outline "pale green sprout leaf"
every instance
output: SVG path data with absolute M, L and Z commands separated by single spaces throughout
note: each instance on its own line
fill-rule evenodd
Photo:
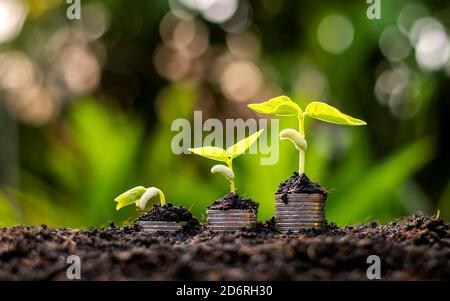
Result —
M 235 144 L 234 145 L 229 147 L 226 151 L 230 159 L 233 159 L 244 153 L 249 147 L 255 143 L 260 136 L 264 130 L 264 128 L 253 134 L 239 141 Z
M 188 150 L 197 155 L 198 155 L 214 160 L 218 161 L 225 162 L 229 159 L 227 151 L 223 149 L 218 147 L 207 146 L 205 147 L 193 148 L 189 148 Z
M 304 137 L 297 131 L 293 129 L 284 129 L 279 133 L 280 140 L 290 141 L 294 144 L 295 148 L 299 151 L 308 149 L 307 148 L 307 143 Z
M 165 197 L 162 191 L 159 189 L 155 187 L 149 187 L 138 201 L 136 201 L 136 205 L 139 209 L 144 210 L 149 200 L 159 195 L 160 201 L 161 206 L 164 206 L 166 204 Z
M 253 110 L 259 113 L 264 114 L 269 114 L 279 116 L 298 116 L 302 114 L 301 108 L 287 96 L 279 96 L 262 103 L 253 104 L 249 104 L 248 107 Z
M 295 103 L 291 101 L 283 103 L 282 103 L 276 107 L 276 108 L 273 114 L 277 116 L 283 117 L 284 116 L 298 116 L 302 114 L 302 112 L 299 106 Z
M 228 167 L 224 165 L 219 164 L 212 167 L 211 172 L 211 173 L 215 174 L 217 173 L 221 174 L 230 182 L 234 180 L 235 176 L 234 177 L 234 172 Z
M 285 96 L 280 96 L 273 98 L 261 103 L 249 104 L 248 107 L 257 112 L 263 114 L 273 114 L 273 113 L 278 106 L 283 103 L 291 101 L 289 97 Z
M 132 204 L 138 201 L 146 191 L 146 188 L 142 186 L 138 186 L 131 189 L 123 193 L 117 197 L 116 197 L 114 201 L 117 202 L 116 210 L 118 210 L 124 207 Z
M 319 120 L 331 123 L 342 125 L 357 126 L 362 125 L 366 125 L 366 122 L 362 120 L 354 118 L 341 112 L 337 109 L 325 103 L 321 102 L 311 102 L 306 108 L 303 114 Z

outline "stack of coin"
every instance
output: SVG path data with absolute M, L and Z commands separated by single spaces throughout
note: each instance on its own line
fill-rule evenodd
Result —
M 276 194 L 275 215 L 276 227 L 283 232 L 289 232 L 287 231 L 297 232 L 303 229 L 309 229 L 313 228 L 318 229 L 324 227 L 326 222 L 325 217 L 325 206 L 326 196 L 319 194 L 286 194 L 288 195 Z
M 145 232 L 153 233 L 160 232 L 171 232 L 171 233 L 182 230 L 183 226 L 184 226 L 188 223 L 186 222 L 178 222 L 156 221 L 139 221 L 138 224 L 143 228 L 141 229 Z
M 215 232 L 231 232 L 254 227 L 256 223 L 256 213 L 254 210 L 246 209 L 238 209 L 216 210 L 211 209 L 207 211 L 207 223 L 209 229 Z

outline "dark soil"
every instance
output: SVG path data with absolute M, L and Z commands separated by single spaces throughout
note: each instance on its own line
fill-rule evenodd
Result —
M 179 222 L 188 222 L 194 219 L 191 212 L 187 209 L 180 206 L 180 207 L 173 206 L 171 203 L 167 203 L 164 207 L 158 204 L 153 205 L 153 207 L 146 213 L 138 218 L 138 221 L 158 221 Z
M 248 198 L 244 198 L 235 193 L 231 192 L 220 199 L 215 201 L 209 206 L 208 205 L 208 209 L 222 210 L 235 209 L 250 209 L 255 211 L 258 209 L 259 205 L 258 203 Z
M 81 257 L 81 276 L 83 280 L 123 280 L 127 279 L 146 280 L 367 280 L 366 272 L 369 265 L 366 261 L 369 255 L 378 255 L 381 260 L 381 274 L 383 280 L 439 279 L 450 280 L 450 225 L 438 219 L 423 215 L 417 215 L 382 225 L 372 223 L 339 228 L 331 224 L 327 230 L 305 232 L 298 234 L 278 234 L 272 222 L 260 223 L 254 232 L 239 232 L 231 234 L 215 234 L 200 228 L 198 234 L 183 232 L 173 235 L 145 234 L 137 227 L 95 229 L 87 231 L 41 227 L 24 227 L 0 228 L 0 280 L 66 280 L 66 257 L 73 254 Z
M 282 200 L 287 204 L 287 195 L 296 193 L 315 194 L 321 194 L 327 197 L 327 191 L 323 187 L 316 183 L 311 181 L 305 174 L 299 174 L 298 172 L 294 172 L 292 176 L 288 179 L 281 183 L 278 190 L 276 194 L 282 194 Z

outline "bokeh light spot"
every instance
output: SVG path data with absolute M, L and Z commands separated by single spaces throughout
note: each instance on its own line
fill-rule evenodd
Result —
M 110 17 L 106 7 L 102 3 L 96 2 L 92 2 L 94 3 L 89 3 L 82 6 L 82 16 L 81 22 L 82 30 L 85 36 L 88 40 L 93 41 L 97 39 L 102 36 L 109 27 Z
M 313 65 L 308 63 L 303 63 L 299 69 L 298 74 L 294 81 L 294 90 L 296 94 L 302 97 L 313 99 L 320 99 L 324 98 L 327 92 L 328 88 L 328 81 L 325 75 Z
M 442 25 L 438 22 L 429 21 L 431 22 L 421 26 L 418 30 L 417 42 L 415 46 L 416 50 L 416 59 L 418 63 L 423 69 L 430 70 L 438 70 L 445 66 L 450 58 L 450 41 Z
M 20 89 L 29 85 L 33 82 L 34 78 L 34 74 L 33 65 L 31 61 L 24 53 L 17 51 L 9 51 L 11 52 L 0 53 L 0 87 L 6 90 L 16 90 Z
M 225 22 L 232 18 L 236 12 L 239 4 L 237 0 L 179 0 L 183 5 L 192 10 L 200 12 L 203 17 L 207 20 L 211 22 L 220 24 Z M 172 4 L 172 7 L 176 7 L 176 5 Z
M 429 13 L 427 9 L 421 4 L 417 3 L 412 3 L 404 6 L 400 12 L 398 16 L 398 23 L 399 29 L 402 33 L 407 34 L 409 34 L 416 20 L 424 17 L 429 15 Z
M 238 0 L 216 0 L 206 9 L 202 12 L 203 17 L 207 20 L 214 23 L 224 23 L 232 17 L 236 11 L 238 6 Z
M 227 35 L 226 40 L 227 45 L 231 52 L 235 55 L 240 57 L 249 58 L 254 58 L 258 57 L 261 51 L 261 46 L 260 41 L 256 35 L 251 32 L 244 32 L 246 33 L 236 35 L 232 34 Z
M 391 61 L 397 62 L 403 60 L 408 57 L 411 51 L 411 47 L 409 41 L 400 31 L 396 26 L 390 26 L 383 31 L 380 37 L 379 41 L 379 45 L 382 52 L 387 59 Z
M 354 29 L 352 24 L 348 18 L 340 15 L 329 15 L 322 19 L 319 25 L 317 32 L 317 36 L 320 46 L 326 51 L 335 54 L 339 54 L 347 50 L 351 46 L 354 36 Z
M 233 62 L 226 66 L 222 74 L 220 83 L 224 94 L 232 101 L 240 102 L 244 102 L 248 101 L 257 94 L 262 85 L 263 79 L 260 69 L 253 63 L 247 60 L 239 60 Z
M 8 42 L 13 39 L 18 35 L 22 28 L 25 19 L 27 14 L 27 8 L 25 4 L 22 0 L 0 0 L 0 43 Z
M 79 45 L 71 45 L 65 49 L 58 63 L 58 68 L 62 75 L 66 86 L 71 91 L 75 93 L 85 93 L 93 91 L 98 86 L 100 79 L 100 65 L 93 53 L 85 46 Z

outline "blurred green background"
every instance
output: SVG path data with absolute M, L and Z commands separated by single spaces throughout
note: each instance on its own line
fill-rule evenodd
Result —
M 83 228 L 131 221 L 138 214 L 132 206 L 116 213 L 113 198 L 122 192 L 137 185 L 160 187 L 172 203 L 189 207 L 198 218 L 203 220 L 206 206 L 228 192 L 228 183 L 220 176 L 209 174 L 213 161 L 190 155 L 176 155 L 171 152 L 171 122 L 177 118 L 193 118 L 193 110 L 202 110 L 204 118 L 262 118 L 245 107 L 247 103 L 263 101 L 281 94 L 289 95 L 303 107 L 311 100 L 326 101 L 353 116 L 369 122 L 367 127 L 343 127 L 309 120 L 306 125 L 309 144 L 306 164 L 307 176 L 331 190 L 327 207 L 327 219 L 340 225 L 371 220 L 385 221 L 421 210 L 450 220 L 449 145 L 448 123 L 450 95 L 450 4 L 446 1 L 381 1 L 381 20 L 368 20 L 366 1 L 194 0 L 150 1 L 127 0 L 81 1 L 81 20 L 70 20 L 65 16 L 68 5 L 62 0 L 0 0 L 0 225 L 41 224 Z M 297 151 L 284 141 L 280 146 L 280 162 L 271 166 L 260 166 L 260 155 L 244 155 L 234 161 L 239 192 L 260 202 L 259 219 L 264 220 L 273 216 L 274 194 L 281 182 L 297 168 Z M 281 127 L 295 127 L 295 120 L 281 119 Z

